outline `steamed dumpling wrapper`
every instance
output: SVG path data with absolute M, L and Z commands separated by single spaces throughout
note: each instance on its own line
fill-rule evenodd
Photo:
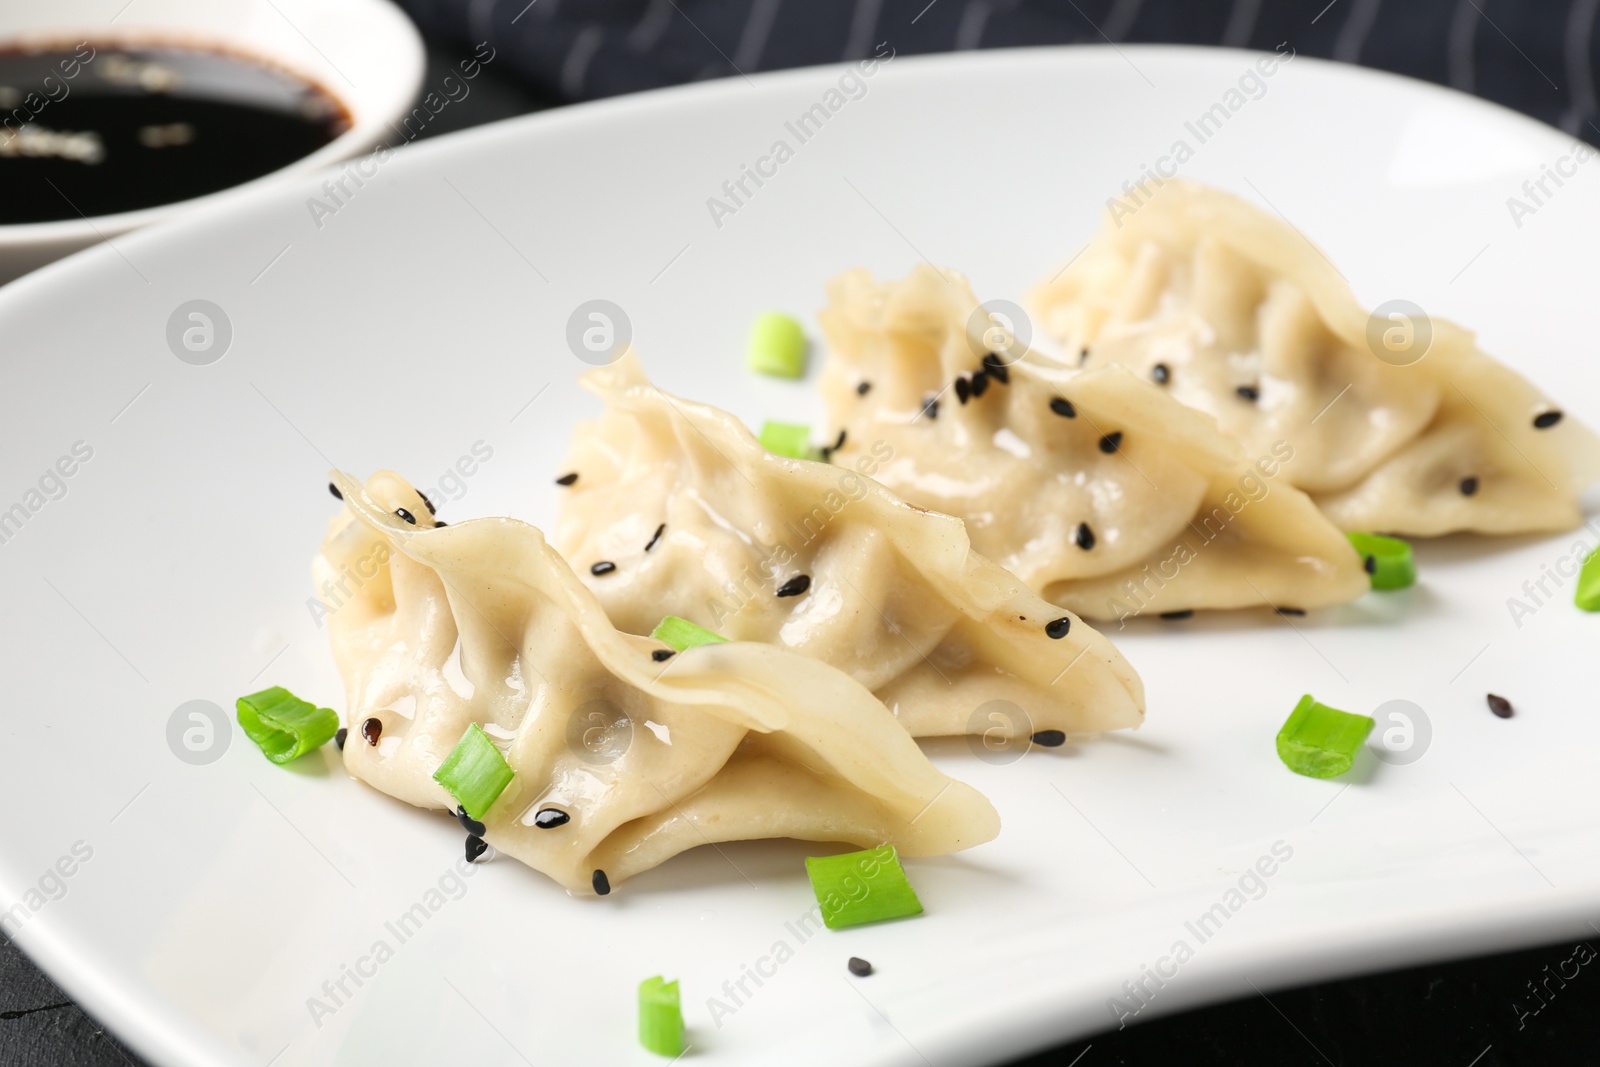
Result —
M 1041 326 L 1071 351 L 1089 350 L 1088 366 L 1118 362 L 1142 377 L 1165 376 L 1172 397 L 1208 413 L 1253 456 L 1282 439 L 1294 448 L 1297 460 L 1285 468 L 1284 479 L 1306 491 L 1341 528 L 1430 536 L 1461 530 L 1499 534 L 1572 528 L 1583 519 L 1575 495 L 1600 474 L 1600 440 L 1519 375 L 1478 350 L 1472 333 L 1441 319 L 1370 317 L 1330 262 L 1289 224 L 1226 193 L 1176 180 L 1131 212 L 1119 211 L 1089 248 L 1030 297 Z
M 1117 650 L 1092 627 L 1032 594 L 1017 578 L 972 550 L 961 521 L 908 504 L 871 480 L 900 446 L 884 439 L 860 438 L 826 464 L 768 453 L 735 416 L 671 396 L 650 385 L 632 352 L 581 380 L 607 404 L 601 417 L 578 428 L 562 470 L 579 475 L 564 495 L 554 541 L 622 630 L 646 634 L 666 615 L 677 615 L 734 639 L 767 642 L 830 663 L 875 692 L 913 736 L 983 733 L 989 738 L 1055 729 L 1076 735 L 1139 725 L 1143 714 L 1143 685 Z M 1013 705 L 996 719 L 983 709 L 995 700 Z M 601 561 L 616 566 L 597 575 L 590 568 Z
M 1340 533 L 1282 475 L 1299 460 L 1293 449 L 1277 445 L 1248 457 L 1205 416 L 1117 366 L 1077 373 L 1008 339 L 1005 356 L 987 351 L 972 331 L 979 304 L 963 277 L 920 264 L 901 282 L 878 283 L 863 269 L 833 279 L 821 321 L 830 347 L 820 381 L 832 428 L 847 432 L 839 462 L 852 462 L 856 442 L 886 440 L 895 452 L 875 476 L 911 502 L 964 518 L 975 548 L 1010 570 L 1050 601 L 1092 618 L 1119 619 L 1135 614 L 1257 606 L 1309 609 L 1352 600 L 1370 586 L 1358 556 Z
M 780 836 L 870 846 L 888 842 L 907 855 L 941 854 L 980 844 L 996 835 L 999 817 L 984 796 L 936 770 L 883 705 L 842 671 L 774 646 L 743 642 L 690 649 L 659 663 L 651 656 L 662 644 L 615 630 L 596 600 L 533 526 L 492 517 L 436 528 L 418 492 L 397 475 L 383 471 L 362 484 L 335 473 L 346 507 L 332 522 L 314 569 L 317 583 L 354 573 L 354 594 L 328 616 L 333 649 L 346 685 L 351 736 L 342 756 L 348 772 L 386 793 L 418 806 L 455 811 L 456 801 L 432 776 L 472 722 L 481 725 L 500 748 L 516 775 L 483 818 L 489 843 L 577 892 L 589 893 L 594 870 L 604 870 L 612 885 L 699 844 Z M 379 745 L 363 744 L 357 726 L 371 716 L 384 724 Z M 542 808 L 559 808 L 571 821 L 548 830 L 533 825 Z M 407 509 L 418 526 L 395 516 Z

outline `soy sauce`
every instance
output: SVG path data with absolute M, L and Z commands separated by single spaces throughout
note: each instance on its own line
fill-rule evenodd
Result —
M 69 46 L 0 51 L 0 225 L 74 219 L 142 209 L 212 193 L 275 171 L 323 147 L 350 127 L 350 114 L 336 97 L 312 81 L 263 61 L 220 49 L 164 44 L 115 45 L 87 42 Z

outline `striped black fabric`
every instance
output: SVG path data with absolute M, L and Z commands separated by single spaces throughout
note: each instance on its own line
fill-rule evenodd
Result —
M 504 61 L 542 89 L 566 100 L 591 99 L 697 80 L 866 57 L 879 42 L 888 42 L 898 55 L 1012 46 L 1105 42 L 1156 42 L 1224 45 L 1272 50 L 1286 40 L 1298 53 L 1356 63 L 1449 85 L 1519 110 L 1588 140 L 1600 142 L 1600 118 L 1596 118 L 1595 27 L 1600 0 L 1150 0 L 530 0 L 398 0 L 425 29 L 469 43 L 490 42 Z

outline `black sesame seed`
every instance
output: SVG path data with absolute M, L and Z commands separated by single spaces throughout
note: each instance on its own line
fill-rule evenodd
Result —
M 480 837 L 486 835 L 486 826 L 481 822 L 472 818 L 468 814 L 463 806 L 458 804 L 455 814 L 461 826 L 470 834 Z
M 468 863 L 474 863 L 488 848 L 486 841 L 480 836 L 470 833 L 465 840 L 465 857 Z
M 560 476 L 555 480 L 555 484 L 562 486 L 570 486 L 574 484 L 578 478 L 578 472 L 573 472 Z
M 1563 417 L 1563 412 L 1559 410 L 1550 410 L 1537 415 L 1533 420 L 1533 426 L 1538 429 L 1548 429 L 1560 422 Z
M 555 808 L 547 808 L 539 811 L 535 816 L 534 825 L 540 829 L 553 829 L 567 824 L 570 820 L 570 814 Z
M 1366 555 L 1363 560 L 1363 568 L 1368 575 L 1376 574 L 1377 562 L 1374 555 Z
M 841 429 L 837 438 L 833 444 L 824 446 L 820 450 L 821 458 L 822 462 L 831 462 L 831 456 L 837 451 L 842 448 L 846 439 L 846 431 Z
M 536 816 L 533 816 L 533 825 L 542 830 L 553 830 L 560 825 L 566 825 L 574 819 L 559 808 L 541 808 Z
M 601 576 L 614 572 L 617 568 L 615 563 L 610 561 L 599 561 L 592 565 L 590 569 L 592 575 Z
M 858 977 L 864 977 L 869 976 L 873 973 L 874 969 L 871 963 L 858 957 L 850 957 L 847 964 L 847 967 L 850 973 Z
M 1179 610 L 1164 612 L 1160 613 L 1159 617 L 1164 620 L 1173 621 L 1179 621 L 1192 618 L 1194 614 L 1193 609 L 1183 609 Z
M 426 495 L 417 489 L 417 496 L 422 500 L 430 515 L 437 515 L 437 509 Z
M 383 724 L 381 720 L 375 717 L 369 717 L 361 724 L 361 732 L 363 737 L 370 746 L 377 746 L 383 731 Z
M 984 371 L 979 371 L 973 375 L 971 382 L 971 391 L 974 399 L 981 397 L 988 387 L 989 377 Z
M 601 869 L 595 869 L 592 875 L 591 881 L 594 892 L 601 897 L 609 894 L 611 890 L 610 884 L 605 872 Z
M 1002 384 L 1009 384 L 1009 371 L 1005 363 L 996 353 L 990 352 L 983 357 L 983 366 L 989 375 Z
M 1034 732 L 1031 737 L 1032 742 L 1042 747 L 1054 748 L 1063 745 L 1066 739 L 1065 733 L 1060 730 L 1051 729 Z
M 1465 496 L 1470 496 L 1475 494 L 1479 487 L 1479 481 L 1477 477 L 1473 476 L 1468 476 L 1461 480 L 1458 487 L 1461 494 Z
M 659 662 L 664 662 L 675 656 L 675 650 L 669 649 L 659 649 L 651 651 L 652 661 Z
M 1087 522 L 1080 522 L 1075 535 L 1076 544 L 1083 550 L 1089 550 L 1093 548 L 1096 542 L 1095 535 Z
M 1241 385 L 1236 388 L 1236 394 L 1241 398 L 1247 401 L 1254 402 L 1259 400 L 1259 387 L 1252 385 Z
M 857 394 L 864 396 L 871 390 L 871 383 L 868 381 L 863 381 L 857 384 L 856 389 Z
M 1099 447 L 1102 452 L 1108 454 L 1114 453 L 1119 449 L 1123 436 L 1122 431 L 1113 431 L 1112 433 L 1102 436 L 1099 442 Z
M 1080 349 L 1080 366 L 1087 361 L 1091 352 L 1087 346 Z
M 1072 403 L 1064 398 L 1056 397 L 1051 399 L 1050 404 L 1051 410 L 1057 415 L 1068 418 L 1072 418 L 1076 416 L 1076 410 Z
M 777 597 L 789 597 L 798 596 L 805 593 L 809 588 L 811 580 L 809 575 L 802 574 L 793 577 L 780 586 L 776 593 Z
M 1305 616 L 1306 610 L 1294 607 L 1282 606 L 1275 609 L 1277 614 L 1281 616 Z
M 416 520 L 413 514 L 404 508 L 399 508 L 394 512 L 398 517 L 409 524 L 416 525 Z
M 922 413 L 930 419 L 936 419 L 938 414 L 938 400 L 936 396 L 925 397 L 922 407 Z
M 1514 709 L 1510 701 L 1501 696 L 1492 693 L 1487 695 L 1487 703 L 1493 714 L 1503 719 L 1513 717 Z
M 643 551 L 648 552 L 658 543 L 666 528 L 666 524 L 663 523 L 659 525 L 646 545 Z
M 440 520 L 435 521 L 435 528 L 443 528 L 448 526 L 447 522 Z
M 337 747 L 341 752 L 344 748 L 348 735 L 348 730 L 344 727 L 340 727 L 335 734 L 335 742 Z
M 335 483 L 328 483 L 328 488 L 333 497 L 342 501 L 344 499 L 341 491 Z
M 954 382 L 954 388 L 959 402 L 964 405 L 969 399 L 971 395 L 971 384 L 965 375 L 956 378 Z
M 1156 363 L 1151 370 L 1151 377 L 1157 384 L 1166 385 L 1170 379 L 1170 368 L 1164 363 Z
M 1070 617 L 1060 617 L 1046 624 L 1045 631 L 1050 639 L 1062 639 L 1069 633 L 1072 621 Z

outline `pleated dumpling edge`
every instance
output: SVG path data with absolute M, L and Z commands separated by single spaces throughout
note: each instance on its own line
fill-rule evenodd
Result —
M 995 733 L 991 702 L 1007 702 L 1004 732 L 1012 737 L 1049 729 L 1080 736 L 1135 726 L 1143 720 L 1143 684 L 1117 649 L 1093 627 L 1030 592 L 1027 584 L 974 549 L 962 521 L 907 502 L 874 479 L 897 462 L 896 444 L 885 438 L 847 436 L 832 440 L 827 463 L 769 453 L 735 416 L 671 395 L 651 386 L 631 352 L 614 364 L 586 374 L 582 382 L 607 405 L 599 419 L 579 427 L 561 469 L 577 476 L 564 490 L 554 541 L 622 630 L 645 633 L 665 614 L 681 616 L 730 637 L 772 642 L 834 664 L 876 692 L 913 736 Z
M 903 279 L 879 281 L 860 268 L 832 278 L 820 320 L 829 345 L 819 384 L 833 427 L 853 439 L 887 439 L 895 455 L 876 477 L 914 503 L 964 517 L 975 548 L 1018 576 L 1050 601 L 1094 619 L 1246 607 L 1316 608 L 1353 601 L 1370 587 L 1359 558 L 1337 528 L 1284 475 L 1300 458 L 1286 442 L 1272 441 L 1251 454 L 1220 432 L 1213 416 L 1180 403 L 1158 385 L 1114 365 L 1071 368 L 1032 349 L 1017 334 L 983 338 L 991 319 L 962 275 L 919 263 Z
M 1090 351 L 1092 363 L 1115 362 L 1160 380 L 1177 399 L 1215 415 L 1223 431 L 1254 453 L 1274 440 L 1288 440 L 1299 454 L 1287 480 L 1306 491 L 1340 528 L 1428 536 L 1460 531 L 1500 534 L 1567 529 L 1583 520 L 1576 494 L 1600 477 L 1600 439 L 1519 374 L 1483 353 L 1472 333 L 1405 300 L 1388 301 L 1369 315 L 1329 258 L 1293 225 L 1228 193 L 1181 180 L 1167 182 L 1136 204 L 1116 200 L 1098 237 L 1066 267 L 1035 287 L 1028 299 L 1042 330 L 1072 351 Z
M 881 702 L 847 676 L 813 659 L 747 641 L 693 649 L 657 661 L 661 643 L 615 630 L 596 600 L 534 527 L 512 519 L 489 517 L 436 528 L 419 494 L 399 476 L 383 471 L 363 484 L 334 472 L 346 506 L 331 524 L 313 573 L 325 596 L 333 649 L 347 689 L 346 769 L 355 777 L 411 805 L 454 811 L 455 801 L 432 776 L 471 723 L 483 728 L 516 773 L 484 818 L 487 842 L 580 894 L 617 883 L 701 843 L 781 836 L 868 846 L 889 842 L 908 855 L 941 854 L 981 844 L 998 833 L 998 816 L 983 795 L 937 771 Z M 369 744 L 360 726 L 369 718 L 381 724 Z M 565 819 L 538 819 L 540 811 L 558 812 Z

